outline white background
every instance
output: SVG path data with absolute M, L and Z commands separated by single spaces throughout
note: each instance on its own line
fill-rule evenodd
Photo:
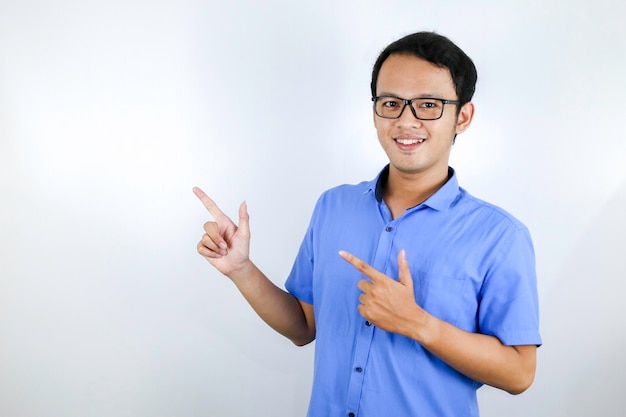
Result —
M 474 125 L 458 139 L 451 159 L 463 188 L 510 211 L 529 226 L 536 246 L 544 346 L 539 349 L 537 378 L 532 388 L 517 398 L 488 387 L 480 390 L 482 416 L 624 416 L 626 400 L 622 392 L 626 349 L 625 274 L 626 141 L 623 133 L 626 62 L 625 3 L 618 1 L 341 1 L 71 1 L 0 0 L 0 415 L 6 417 L 219 416 L 303 416 L 308 402 L 314 345 L 297 349 L 259 320 L 231 284 L 194 251 L 208 215 L 190 189 L 200 185 L 232 216 L 245 198 L 251 215 L 253 260 L 280 286 L 285 280 L 319 193 L 332 186 L 372 179 L 386 161 L 373 129 L 369 92 L 370 68 L 381 48 L 399 37 L 416 30 L 435 30 L 455 40 L 474 60 L 479 70 Z

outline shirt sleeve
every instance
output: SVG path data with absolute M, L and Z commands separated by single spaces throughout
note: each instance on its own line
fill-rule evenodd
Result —
M 539 332 L 539 315 L 537 285 L 534 250 L 529 232 L 524 226 L 518 225 L 511 228 L 495 256 L 495 261 L 486 276 L 481 290 L 481 300 L 479 310 L 479 328 L 481 333 L 496 336 L 504 345 L 541 345 L 542 341 Z
M 314 225 L 320 209 L 322 196 L 316 205 L 311 220 L 289 275 L 285 283 L 285 289 L 299 300 L 313 305 L 313 286 L 314 264 L 314 251 L 313 249 Z
M 310 236 L 310 229 L 305 236 L 293 265 L 292 269 L 286 281 L 285 286 L 288 292 L 300 300 L 313 305 L 312 276 L 313 278 L 313 259 L 311 251 Z

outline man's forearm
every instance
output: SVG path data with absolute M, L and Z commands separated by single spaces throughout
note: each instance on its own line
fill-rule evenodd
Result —
M 306 312 L 299 300 L 289 293 L 278 287 L 249 260 L 244 268 L 228 276 L 237 287 L 244 297 L 255 311 L 270 327 L 291 340 L 294 344 L 301 346 L 309 343 L 315 339 L 315 324 L 311 310 Z
M 407 332 L 409 336 L 421 343 L 425 348 L 461 373 L 475 380 L 504 390 L 512 394 L 518 394 L 526 390 L 532 383 L 534 378 L 536 365 L 536 346 L 532 345 L 516 346 L 505 346 L 498 338 L 482 334 L 467 332 L 435 317 L 428 315 L 427 319 L 422 321 L 421 325 Z

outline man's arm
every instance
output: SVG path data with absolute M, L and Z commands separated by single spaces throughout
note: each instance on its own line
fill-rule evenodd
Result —
M 288 338 L 298 346 L 306 345 L 315 339 L 315 323 L 312 305 L 299 300 L 289 293 L 279 288 L 260 271 L 249 259 L 246 264 L 241 270 L 231 273 L 229 277 L 237 287 L 244 297 L 259 316 L 271 327 L 279 333 Z
M 343 258 L 372 281 L 362 280 L 358 285 L 362 292 L 358 309 L 361 315 L 381 329 L 403 335 L 413 339 L 456 370 L 473 379 L 504 390 L 513 394 L 518 394 L 524 391 L 533 383 L 536 365 L 536 345 L 506 346 L 496 337 L 482 334 L 468 332 L 429 314 L 416 303 L 409 267 L 403 250 L 398 254 L 399 280 L 395 281 L 349 253 L 339 252 Z
M 198 252 L 219 271 L 230 278 L 257 314 L 269 325 L 278 332 L 293 341 L 296 345 L 301 346 L 311 342 L 315 339 L 315 323 L 312 305 L 298 300 L 294 296 L 278 287 L 261 272 L 249 258 L 249 246 L 250 240 L 249 217 L 245 202 L 239 207 L 239 225 L 235 225 L 203 191 L 198 188 L 193 188 L 195 195 L 200 199 L 215 221 L 205 223 L 204 228 L 205 233 L 197 246 Z

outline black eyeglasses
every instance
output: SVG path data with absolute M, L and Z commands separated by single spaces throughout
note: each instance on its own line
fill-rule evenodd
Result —
M 392 119 L 396 119 L 400 118 L 406 106 L 410 106 L 412 112 L 415 117 L 420 120 L 435 120 L 441 118 L 443 114 L 445 104 L 450 104 L 459 105 L 461 101 L 450 100 L 435 98 L 421 98 L 405 99 L 392 96 L 377 96 L 372 97 L 375 113 L 382 118 Z

